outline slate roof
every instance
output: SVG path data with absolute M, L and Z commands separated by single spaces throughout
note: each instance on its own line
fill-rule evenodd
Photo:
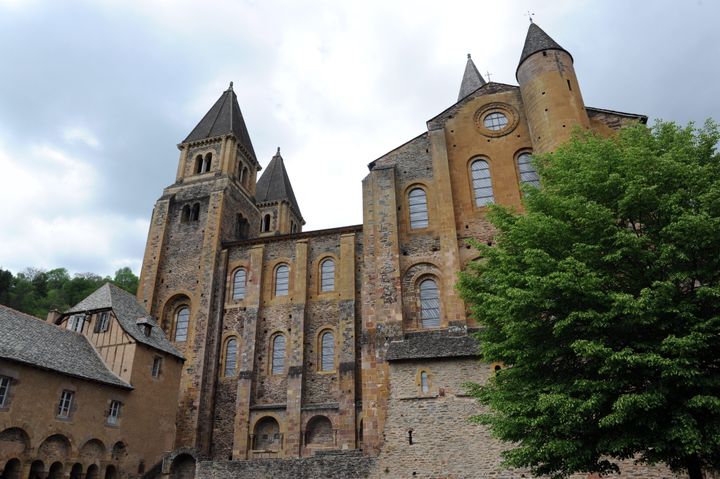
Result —
M 458 102 L 482 86 L 486 84 L 486 82 L 479 72 L 472 59 L 470 54 L 468 54 L 466 66 L 464 72 L 458 97 Z
M 250 137 L 245 123 L 231 82 L 229 87 L 221 96 L 182 143 L 186 143 L 232 134 L 251 157 L 253 161 L 258 162 L 250 139 Z
M 0 358 L 9 360 L 83 379 L 99 382 L 123 388 L 132 389 L 132 387 L 109 370 L 87 338 L 81 334 L 61 328 L 7 307 L 0 305 Z
M 562 47 L 556 42 L 535 23 L 531 23 L 528 30 L 518 67 L 530 56 L 535 53 L 545 50 L 560 50 L 565 52 L 572 57 L 569 52 Z
M 148 316 L 143 306 L 138 303 L 134 295 L 110 283 L 106 283 L 79 303 L 64 313 L 64 315 L 108 309 L 112 309 L 122 329 L 132 337 L 135 341 L 184 359 L 183 355 L 172 345 L 154 319 Z M 152 324 L 150 336 L 146 336 L 144 332 L 145 328 L 143 324 Z M 143 320 L 138 324 L 139 319 Z
M 457 335 L 451 334 L 447 331 L 429 331 L 405 334 L 404 340 L 391 342 L 386 353 L 386 360 L 391 361 L 411 360 L 418 359 L 472 357 L 480 356 L 478 341 L 467 334 Z
M 277 152 L 268 165 L 256 184 L 256 200 L 257 204 L 286 200 L 290 202 L 291 206 L 302 220 L 299 206 L 294 194 L 287 172 L 285 168 L 283 159 L 278 148 Z

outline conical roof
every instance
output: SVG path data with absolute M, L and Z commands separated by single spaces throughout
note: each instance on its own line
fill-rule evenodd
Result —
M 237 97 L 233 90 L 233 83 L 231 82 L 229 87 L 220 97 L 183 142 L 185 143 L 232 134 L 236 139 L 242 148 L 250 155 L 252 160 L 257 161 L 247 128 L 244 121 L 237 99 Z
M 467 61 L 461 84 L 461 85 L 458 97 L 458 101 L 459 101 L 475 91 L 482 86 L 486 84 L 486 82 L 477 69 L 472 59 L 470 53 L 467 56 Z
M 299 206 L 294 194 L 289 177 L 285 168 L 283 159 L 280 153 L 280 147 L 277 151 L 266 168 L 256 185 L 256 200 L 258 204 L 285 200 L 289 201 L 292 207 L 302 221 L 302 217 Z
M 530 25 L 526 37 L 524 46 L 518 66 L 518 67 L 530 56 L 536 53 L 546 50 L 559 50 L 564 51 L 573 58 L 569 53 L 546 33 L 535 23 L 530 23 Z

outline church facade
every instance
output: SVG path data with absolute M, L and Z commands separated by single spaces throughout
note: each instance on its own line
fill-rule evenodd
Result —
M 316 231 L 303 231 L 304 220 L 279 149 L 262 171 L 231 84 L 179 147 L 180 153 L 175 183 L 166 188 L 154 207 L 137 297 L 185 359 L 181 377 L 175 448 L 193 453 L 201 476 L 285 477 L 273 465 L 319 457 L 335 457 L 334 464 L 370 456 L 365 472 L 336 472 L 339 477 L 522 477 L 499 466 L 501 447 L 484 428 L 467 422 L 480 408 L 461 386 L 466 381 L 483 382 L 502 365 L 480 363 L 477 343 L 470 335 L 477 326 L 454 287 L 457 275 L 478 253 L 465 243 L 470 238 L 492 244 L 494 232 L 485 215 L 492 202 L 522 210 L 522 185 L 540 183 L 530 160 L 532 154 L 549 152 L 568 139 L 576 127 L 608 135 L 628 124 L 647 121 L 644 116 L 585 106 L 570 54 L 536 25 L 531 23 L 516 73 L 518 86 L 484 81 L 469 55 L 457 102 L 430 120 L 421 134 L 370 163 L 363 185 L 363 224 Z M 672 477 L 665 472 L 635 468 L 636 477 Z

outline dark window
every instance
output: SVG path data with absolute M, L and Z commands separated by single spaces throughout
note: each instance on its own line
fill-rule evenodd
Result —
M 520 154 L 517 159 L 517 163 L 520 176 L 520 184 L 528 184 L 538 188 L 540 187 L 540 178 L 532 162 L 532 156 L 526 152 Z
M 408 197 L 410 224 L 411 229 L 425 228 L 428 227 L 428 213 L 426 193 L 422 188 L 415 188 L 409 192 Z
M 57 416 L 63 418 L 68 418 L 71 412 L 74 395 L 74 391 L 63 390 L 61 396 L 60 401 L 58 405 Z
M 184 306 L 177 311 L 176 317 L 175 342 L 183 342 L 187 340 L 188 329 L 189 323 L 189 319 L 190 311 L 188 307 Z
M 320 268 L 321 276 L 321 283 L 320 288 L 321 292 L 325 292 L 334 291 L 335 281 L 335 262 L 329 258 L 322 261 Z
M 227 341 L 226 345 L 225 354 L 225 359 L 224 376 L 231 377 L 235 375 L 237 362 L 237 340 L 234 338 L 232 338 Z
M 109 312 L 106 311 L 98 313 L 95 327 L 94 332 L 98 333 L 105 332 L 109 329 L 109 325 L 110 319 Z
M 153 362 L 151 373 L 153 378 L 159 378 L 161 373 L 162 363 L 162 357 L 158 356 L 155 356 Z
M 182 209 L 181 216 L 181 222 L 188 222 L 190 219 L 191 213 L 191 209 L 189 205 L 185 205 Z
M 77 332 L 82 333 L 85 323 L 85 315 L 72 315 L 68 320 L 67 325 L 67 329 Z
M 112 425 L 117 425 L 119 419 L 122 402 L 115 400 L 111 400 L 107 420 L 107 424 Z
M 203 164 L 203 172 L 209 172 L 211 168 L 212 162 L 212 153 L 207 153 L 205 156 Z
M 198 174 L 202 173 L 203 169 L 203 160 L 202 155 L 198 155 L 195 160 L 195 165 L 194 170 L 196 174 Z
M 6 376 L 0 376 L 0 409 L 8 406 L 9 401 L 11 382 L 11 378 Z
M 476 160 L 471 164 L 472 182 L 476 206 L 483 206 L 494 202 L 492 183 L 489 166 L 486 160 Z
M 328 331 L 321 334 L 321 357 L 320 359 L 321 371 L 333 371 L 335 368 L 335 347 L 334 336 L 332 332 Z
M 246 287 L 246 273 L 245 269 L 241 268 L 235 272 L 233 282 L 233 292 L 232 296 L 233 300 L 239 300 L 244 299 L 245 295 Z
M 199 203 L 195 203 L 192 208 L 190 217 L 190 221 L 198 221 L 199 219 L 199 215 L 200 207 Z
M 289 285 L 289 268 L 286 264 L 281 264 L 276 268 L 275 275 L 275 296 L 284 296 L 288 295 Z
M 420 292 L 420 308 L 421 326 L 424 328 L 438 328 L 440 325 L 440 313 L 438 289 L 435 281 L 429 278 L 422 281 L 419 286 Z
M 261 223 L 261 232 L 267 232 L 270 230 L 270 226 L 271 218 L 270 214 L 265 214 Z
M 272 346 L 272 359 L 271 370 L 272 374 L 284 374 L 284 368 L 286 345 L 285 337 L 281 334 L 277 334 L 273 339 Z

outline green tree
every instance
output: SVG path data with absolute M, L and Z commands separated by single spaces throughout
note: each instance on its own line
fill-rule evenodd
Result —
M 525 190 L 525 214 L 494 206 L 488 216 L 498 232 L 495 247 L 474 244 L 483 254 L 461 276 L 458 289 L 483 327 L 478 335 L 485 360 L 508 365 L 486 384 L 469 387 L 488 410 L 474 419 L 488 426 L 498 438 L 513 443 L 505 456 L 506 465 L 531 468 L 534 473 L 560 478 L 576 472 L 608 473 L 619 469 L 612 459 L 634 458 L 647 463 L 665 463 L 675 471 L 686 470 L 692 479 L 702 478 L 702 470 L 720 467 L 720 175 L 720 159 L 714 149 L 720 137 L 716 124 L 709 122 L 701 129 L 659 122 L 653 129 L 642 126 L 627 128 L 611 139 L 581 133 L 554 153 L 535 159 L 544 186 Z
M 123 267 L 115 272 L 113 283 L 123 289 L 133 294 L 136 294 L 139 282 L 139 278 L 132 272 L 131 268 L 127 267 Z

